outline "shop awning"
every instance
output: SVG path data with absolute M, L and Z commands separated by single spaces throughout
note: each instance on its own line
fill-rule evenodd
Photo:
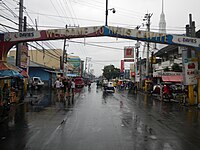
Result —
M 23 77 L 19 72 L 19 68 L 17 68 L 17 67 L 10 64 L 6 62 L 2 61 L 0 61 L 0 77 L 16 77 L 23 78 Z
M 18 71 L 18 68 L 17 67 L 10 64 L 4 61 L 0 61 L 0 70 L 13 70 Z
M 162 76 L 163 83 L 164 82 L 182 82 L 183 80 L 183 76 L 177 75 L 173 75 L 175 76 Z

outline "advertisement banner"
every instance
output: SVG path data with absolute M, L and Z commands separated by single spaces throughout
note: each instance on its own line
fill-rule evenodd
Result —
M 26 69 L 27 68 L 28 56 L 28 46 L 26 44 L 25 42 L 25 44 L 21 44 L 20 46 L 21 52 L 21 64 L 20 65 L 21 67 Z
M 188 53 L 188 49 L 187 48 L 185 49 L 182 50 L 182 55 L 183 71 L 183 77 L 184 85 L 192 85 L 197 84 L 197 80 L 196 78 L 198 70 L 198 61 L 195 59 L 189 58 L 187 57 Z

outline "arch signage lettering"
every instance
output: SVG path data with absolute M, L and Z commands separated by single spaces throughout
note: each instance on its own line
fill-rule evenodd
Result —
M 91 27 L 81 27 L 73 28 L 57 29 L 41 30 L 37 31 L 19 32 L 14 32 L 4 33 L 0 34 L 0 60 L 2 60 L 3 55 L 5 58 L 10 48 L 16 44 L 21 42 L 38 41 L 52 40 L 61 39 L 84 38 L 91 37 L 107 36 L 112 37 L 143 41 L 156 43 L 173 45 L 186 46 L 194 48 L 199 51 L 200 51 L 200 39 L 196 38 L 188 37 L 180 35 L 174 35 L 161 33 L 151 32 L 141 30 L 125 28 L 120 27 L 108 26 L 93 26 Z

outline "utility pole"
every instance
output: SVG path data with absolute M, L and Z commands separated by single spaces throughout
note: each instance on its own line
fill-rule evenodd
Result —
M 64 39 L 63 53 L 62 60 L 62 68 L 61 68 L 63 71 L 63 75 L 64 77 L 65 67 L 65 61 L 67 65 L 67 60 L 66 47 L 66 39 Z M 65 57 L 66 57 L 66 58 L 65 59 Z
M 146 78 L 148 81 L 149 77 L 149 56 L 150 44 L 148 41 L 147 45 L 147 49 L 146 64 Z M 150 24 L 151 24 L 150 20 L 153 14 L 152 13 L 148 13 L 146 14 L 145 15 L 143 21 L 148 21 L 146 22 L 147 30 L 149 33 L 150 31 Z M 145 84 L 145 90 L 147 93 L 147 84 Z
M 23 24 L 23 0 L 20 0 L 19 5 L 19 29 L 18 27 L 20 33 L 21 32 L 22 32 L 23 27 L 22 22 Z M 20 67 L 21 63 L 21 43 L 19 43 L 18 45 L 17 43 L 16 57 L 16 66 Z
M 146 77 L 148 80 L 149 76 L 149 56 L 150 44 L 148 41 L 147 46 L 147 50 L 146 65 Z M 151 13 L 152 14 L 148 13 L 150 14 L 145 14 L 145 16 L 143 20 L 144 21 L 148 21 L 146 22 L 147 30 L 149 33 L 150 31 L 150 22 L 151 24 L 150 20 L 153 14 Z
M 66 39 L 64 39 L 63 53 L 62 60 L 62 66 L 63 74 L 64 76 L 65 66 L 64 64 L 66 63 L 67 65 L 67 59 L 68 55 L 67 57 L 66 43 Z M 67 76 L 68 68 L 67 66 L 66 74 Z M 65 28 L 66 26 L 66 30 L 68 26 L 66 24 Z M 65 57 L 66 57 L 66 58 L 65 59 Z
M 186 36 L 192 37 L 196 37 L 195 26 L 195 21 L 192 21 L 192 14 L 189 14 L 189 25 L 186 25 Z M 192 84 L 188 85 L 188 91 L 189 103 L 190 105 L 194 105 L 195 104 L 194 95 L 194 85 L 190 85 Z M 192 54 L 194 50 L 193 50 L 190 48 L 188 48 L 187 51 L 187 60 L 188 58 L 190 59 L 194 58 L 195 57 L 197 56 L 192 56 Z
M 151 63 L 150 61 L 151 67 L 150 65 L 151 70 L 149 71 L 151 71 L 150 76 L 151 79 L 153 79 L 153 69 L 154 57 L 154 53 L 152 49 L 151 56 L 151 61 L 150 59 Z
M 136 55 L 135 53 L 136 59 L 136 72 L 135 70 L 136 73 L 135 78 L 135 82 L 139 82 L 138 75 L 138 73 L 141 73 L 139 69 L 139 64 L 140 66 L 139 61 L 139 53 L 140 43 L 138 40 L 137 43 L 135 45 L 135 49 L 136 53 L 135 51 Z

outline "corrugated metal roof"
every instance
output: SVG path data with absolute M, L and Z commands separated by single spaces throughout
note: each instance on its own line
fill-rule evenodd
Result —
M 173 50 L 178 48 L 179 47 L 174 45 L 170 45 L 168 46 L 167 46 L 163 48 L 154 54 L 154 56 L 159 57 L 163 55 L 163 54 L 167 52 L 167 53 L 173 51 Z

